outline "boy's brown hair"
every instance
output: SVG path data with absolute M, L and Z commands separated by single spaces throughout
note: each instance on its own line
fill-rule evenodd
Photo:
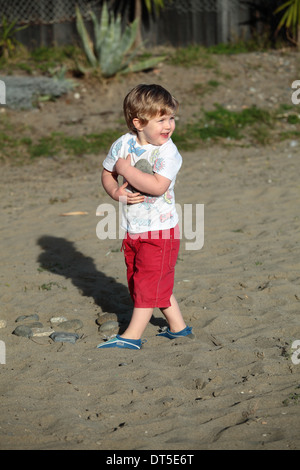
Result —
M 158 115 L 160 116 L 174 114 L 177 110 L 179 105 L 178 102 L 166 89 L 159 85 L 154 84 L 150 85 L 141 84 L 132 89 L 127 95 L 124 100 L 123 107 L 125 119 L 129 130 L 137 134 L 137 131 L 134 126 L 133 121 L 135 118 L 139 119 L 142 125 L 145 126 L 148 122 L 151 119 Z

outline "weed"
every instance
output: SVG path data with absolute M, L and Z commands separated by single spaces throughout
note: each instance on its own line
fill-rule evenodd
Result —
M 219 82 L 215 80 L 210 80 L 206 83 L 203 83 L 195 84 L 193 88 L 195 93 L 199 95 L 203 95 L 211 92 L 215 89 L 220 85 L 220 82 Z
M 280 132 L 279 135 L 280 140 L 283 140 L 296 138 L 300 138 L 300 131 L 296 130 L 292 130 L 290 131 Z
M 229 110 L 216 103 L 214 110 L 207 111 L 203 110 L 199 116 L 195 116 L 193 121 L 183 125 L 179 119 L 176 130 L 172 138 L 175 144 L 183 151 L 192 151 L 204 143 L 208 144 L 223 139 L 234 143 L 246 138 L 248 142 L 253 142 L 260 145 L 268 145 L 271 141 L 288 139 L 299 138 L 300 132 L 295 126 L 300 120 L 298 116 L 293 113 L 282 113 L 284 106 L 280 106 L 277 111 L 270 111 L 258 108 L 255 106 L 237 111 Z M 117 123 L 115 129 L 111 129 L 98 134 L 93 133 L 76 136 L 71 136 L 58 132 L 53 132 L 49 135 L 34 140 L 31 131 L 23 125 L 13 128 L 6 116 L 0 116 L 1 159 L 16 162 L 48 156 L 52 157 L 61 155 L 68 156 L 79 156 L 107 152 L 112 142 L 116 140 L 124 128 L 124 122 Z M 285 122 L 293 127 L 284 131 L 280 128 L 276 130 L 276 125 Z M 218 82 L 208 82 L 209 87 L 218 87 Z
M 50 283 L 45 283 L 40 286 L 39 287 L 40 290 L 47 290 L 47 291 L 51 290 L 53 286 L 55 286 L 60 287 L 58 283 L 54 282 L 48 282 Z
M 68 63 L 68 61 L 74 63 L 81 54 L 79 48 L 73 46 L 53 47 L 46 47 L 42 46 L 37 48 L 30 52 L 29 59 L 29 65 L 30 62 L 33 69 L 38 69 L 42 73 L 47 73 L 52 70 L 55 69 L 62 64 Z
M 266 145 L 270 143 L 271 142 L 271 138 L 269 130 L 269 127 L 266 126 L 262 124 L 263 125 L 259 125 L 252 129 L 251 134 L 251 135 L 253 138 L 253 140 L 261 145 Z
M 77 156 L 85 154 L 94 154 L 108 150 L 112 142 L 119 136 L 119 132 L 114 130 L 106 131 L 100 134 L 89 134 L 77 137 L 67 136 L 61 133 L 53 133 L 47 137 L 43 137 L 35 144 L 29 146 L 30 157 L 33 158 L 44 156 L 52 156 L 56 154 L 64 153 L 68 155 L 73 155 Z
M 300 393 L 294 392 L 295 393 L 290 393 L 288 397 L 282 402 L 284 406 L 288 406 L 292 404 L 293 405 L 298 403 L 300 399 Z
M 205 111 L 203 118 L 196 122 L 188 124 L 183 130 L 179 126 L 173 140 L 185 150 L 191 150 L 197 146 L 197 142 L 202 141 L 214 140 L 221 138 L 235 140 L 239 140 L 243 138 L 242 129 L 248 126 L 253 126 L 252 136 L 261 144 L 269 142 L 268 130 L 273 122 L 273 117 L 271 113 L 265 110 L 260 109 L 254 106 L 240 111 L 230 111 L 219 105 L 215 105 L 216 110 L 210 111 Z
M 300 122 L 300 120 L 299 115 L 295 114 L 289 114 L 287 118 L 287 122 L 290 124 L 299 124 Z
M 216 66 L 216 62 L 212 55 L 207 49 L 202 46 L 198 45 L 191 45 L 184 48 L 178 48 L 169 56 L 168 63 L 172 65 L 185 67 L 198 66 L 202 66 L 206 68 L 212 68 Z

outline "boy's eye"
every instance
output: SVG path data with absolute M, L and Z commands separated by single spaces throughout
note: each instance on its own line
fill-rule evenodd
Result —
M 165 122 L 163 121 L 168 120 L 165 118 L 163 118 L 158 121 L 159 122 Z M 170 120 L 174 120 L 175 118 L 175 116 L 170 116 L 169 120 L 170 118 Z

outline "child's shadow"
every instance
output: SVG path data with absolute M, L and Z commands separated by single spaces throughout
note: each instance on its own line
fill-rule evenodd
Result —
M 103 312 L 112 312 L 117 314 L 119 321 L 128 323 L 132 312 L 132 302 L 127 287 L 111 277 L 106 276 L 103 272 L 98 271 L 91 257 L 86 256 L 76 249 L 73 243 L 63 238 L 48 235 L 44 235 L 38 239 L 37 243 L 43 250 L 38 259 L 40 266 L 46 270 L 71 280 L 73 285 L 77 287 L 83 296 L 87 296 L 93 298 L 96 305 L 100 306 Z
M 129 322 L 132 313 L 133 305 L 127 286 L 116 281 L 113 277 L 109 277 L 97 269 L 92 258 L 86 256 L 76 249 L 73 243 L 63 238 L 48 235 L 44 235 L 39 238 L 37 242 L 43 250 L 38 259 L 40 266 L 46 270 L 71 280 L 74 285 L 81 291 L 83 296 L 92 297 L 96 305 L 100 306 L 103 312 L 111 312 L 116 314 L 121 325 L 120 332 L 124 330 Z M 152 317 L 151 323 L 161 327 L 162 324 L 161 319 Z

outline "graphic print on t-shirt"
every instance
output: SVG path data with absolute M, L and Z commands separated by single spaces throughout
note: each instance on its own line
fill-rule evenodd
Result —
M 134 139 L 132 138 L 128 141 L 129 149 L 128 147 L 128 152 L 132 154 L 133 153 L 137 155 L 137 156 L 141 156 L 146 150 L 141 148 L 142 147 L 136 147 L 136 143 Z
M 126 159 L 130 153 L 131 159 L 131 165 L 136 167 L 145 172 L 156 173 L 170 180 L 170 184 L 166 192 L 160 196 L 154 196 L 150 194 L 145 195 L 144 202 L 130 205 L 122 204 L 122 228 L 131 233 L 139 233 L 151 230 L 156 230 L 173 228 L 178 222 L 178 216 L 175 205 L 174 188 L 177 174 L 181 166 L 182 159 L 175 145 L 171 139 L 161 146 L 155 146 L 151 144 L 140 146 L 135 135 L 128 133 L 122 136 L 112 144 L 111 148 L 106 158 L 103 163 L 105 169 L 112 172 L 115 171 L 115 163 L 120 158 Z

